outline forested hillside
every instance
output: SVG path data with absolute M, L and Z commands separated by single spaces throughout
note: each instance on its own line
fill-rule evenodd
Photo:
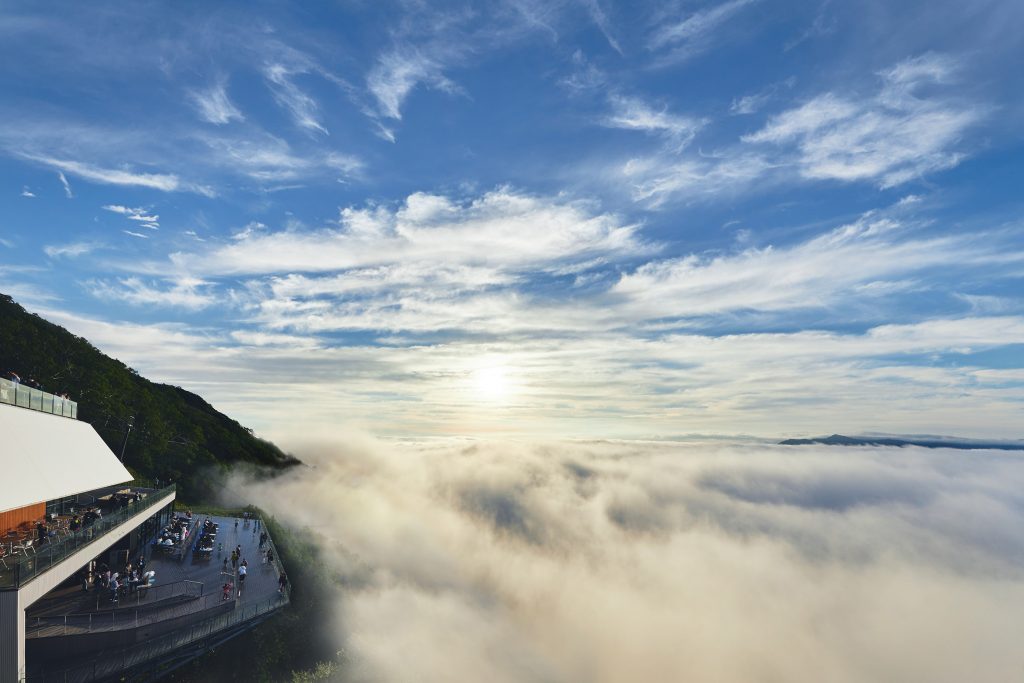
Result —
M 217 477 L 233 465 L 247 463 L 272 471 L 298 464 L 298 460 L 282 451 L 274 444 L 254 436 L 251 430 L 216 410 L 199 396 L 178 387 L 151 382 L 117 360 L 103 354 L 85 339 L 74 335 L 63 328 L 26 311 L 10 297 L 0 294 L 0 372 L 15 371 L 24 381 L 33 378 L 49 393 L 64 394 L 78 402 L 80 420 L 88 421 L 115 453 L 125 452 L 124 463 L 140 477 L 179 484 L 179 498 L 192 501 L 210 499 Z

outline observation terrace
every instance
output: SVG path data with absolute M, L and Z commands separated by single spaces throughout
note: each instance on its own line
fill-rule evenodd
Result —
M 0 378 L 0 403 L 12 405 L 70 418 L 77 419 L 77 402 L 6 379 Z

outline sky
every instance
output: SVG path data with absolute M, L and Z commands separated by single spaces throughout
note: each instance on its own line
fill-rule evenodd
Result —
M 379 436 L 600 437 L 669 439 L 694 434 L 774 436 L 878 432 L 1020 438 L 1024 381 L 1024 227 L 1021 221 L 1024 93 L 1024 4 L 1011 0 L 883 2 L 516 0 L 490 3 L 354 2 L 318 3 L 0 3 L 0 290 L 153 379 L 189 388 L 262 435 L 277 439 L 337 424 Z

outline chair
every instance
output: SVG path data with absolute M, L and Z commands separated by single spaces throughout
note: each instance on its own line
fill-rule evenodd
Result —
M 0 564 L 2 564 L 5 570 L 9 570 L 9 567 L 6 562 L 5 558 L 8 554 L 8 552 L 4 546 L 0 544 Z
M 18 551 L 19 550 L 27 556 L 28 554 L 28 550 L 32 550 L 33 554 L 37 553 L 33 547 L 34 540 L 30 538 L 26 538 L 19 543 L 14 545 L 14 550 Z

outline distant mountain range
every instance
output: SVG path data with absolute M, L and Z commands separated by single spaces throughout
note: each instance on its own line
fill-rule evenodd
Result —
M 837 446 L 893 446 L 898 447 L 915 446 L 929 448 L 946 448 L 967 450 L 984 449 L 996 449 L 1001 450 L 1024 451 L 1024 442 L 1018 441 L 992 441 L 968 439 L 952 437 L 903 437 L 869 436 L 853 437 L 836 434 L 830 436 L 806 439 L 788 439 L 780 442 L 781 445 L 806 445 L 817 444 Z
M 79 402 L 78 418 L 91 424 L 115 454 L 124 453 L 124 463 L 137 477 L 179 484 L 179 498 L 193 503 L 213 499 L 219 487 L 219 476 L 241 463 L 268 474 L 299 464 L 298 460 L 217 410 L 198 395 L 176 386 L 152 382 L 117 360 L 105 355 L 87 341 L 21 307 L 10 297 L 0 293 L 0 373 L 16 372 L 24 381 L 33 378 L 49 393 L 64 394 Z

